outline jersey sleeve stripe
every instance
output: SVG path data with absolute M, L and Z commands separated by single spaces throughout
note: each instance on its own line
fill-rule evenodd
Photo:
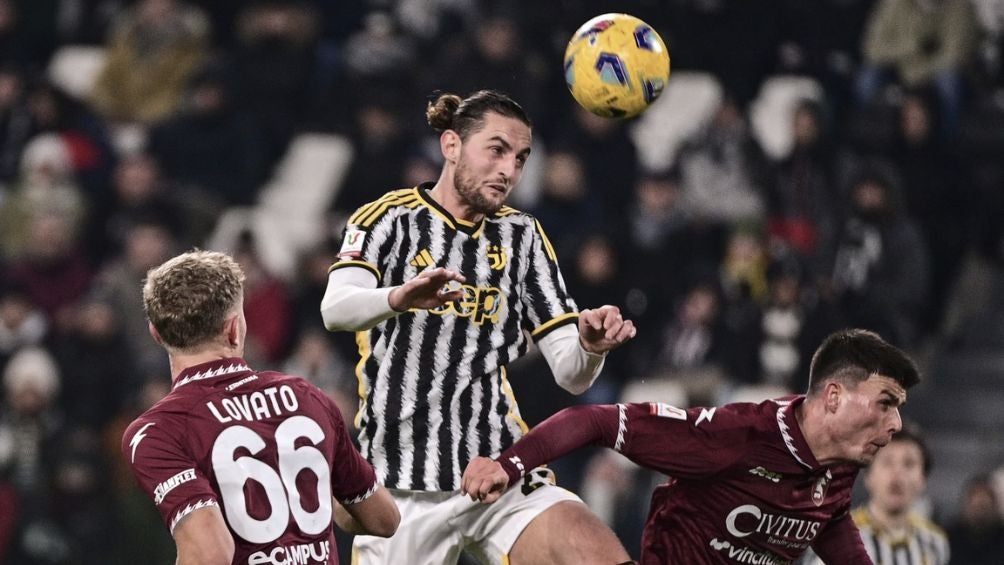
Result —
M 376 492 L 379 485 L 379 482 L 374 482 L 374 484 L 365 492 L 355 497 L 348 499 L 343 499 L 338 501 L 343 505 L 352 505 L 357 504 L 369 498 Z
M 347 225 L 358 224 L 359 220 L 374 210 L 379 208 L 390 200 L 394 200 L 413 192 L 416 189 L 403 189 L 399 191 L 393 191 L 367 204 L 360 206 L 352 215 L 348 217 Z
M 544 234 L 543 228 L 538 220 L 535 219 L 534 221 L 536 229 L 540 236 L 543 242 L 544 247 L 548 257 L 552 262 L 556 262 L 557 258 L 556 254 L 552 245 L 545 233 Z
M 329 275 L 333 270 L 352 267 L 362 268 L 372 273 L 376 277 L 378 285 L 382 277 L 381 274 L 377 268 L 369 262 L 357 260 L 347 260 L 334 263 L 328 270 Z
M 552 331 L 557 328 L 567 324 L 576 322 L 579 315 L 576 311 L 569 313 L 563 314 L 542 324 L 531 332 L 531 336 L 536 340 L 538 340 Z
M 627 408 L 625 404 L 618 404 L 618 430 L 614 446 L 614 450 L 621 453 L 625 440 L 627 421 Z
M 406 204 L 418 197 L 412 194 L 405 194 L 392 199 L 389 199 L 373 209 L 364 214 L 360 215 L 356 223 L 363 227 L 370 227 L 391 208 Z

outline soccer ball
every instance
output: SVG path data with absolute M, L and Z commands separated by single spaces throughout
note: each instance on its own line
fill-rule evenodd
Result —
M 651 26 L 630 14 L 610 13 L 594 17 L 579 28 L 568 43 L 564 58 L 564 71 L 566 83 L 574 99 L 583 107 L 595 114 L 606 117 L 626 118 L 638 115 L 657 99 L 664 89 L 670 75 L 670 58 L 665 44 Z

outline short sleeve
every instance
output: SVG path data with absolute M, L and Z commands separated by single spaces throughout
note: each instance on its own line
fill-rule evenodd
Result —
M 393 214 L 387 212 L 404 201 L 416 198 L 414 190 L 408 189 L 388 193 L 376 201 L 363 205 L 351 215 L 343 231 L 342 243 L 338 253 L 336 262 L 330 267 L 329 271 L 342 268 L 357 267 L 368 270 L 376 276 L 379 285 L 385 267 L 383 257 L 386 253 L 385 245 L 393 240 L 394 234 Z
M 186 516 L 197 509 L 218 505 L 217 496 L 213 491 L 209 478 L 197 467 L 196 462 L 174 438 L 184 436 L 184 427 L 168 419 L 148 419 L 142 418 L 129 425 L 122 439 L 122 452 L 140 486 L 153 500 L 165 524 L 172 533 L 176 525 Z
M 558 327 L 577 322 L 578 316 L 578 309 L 573 299 L 568 292 L 559 267 L 556 254 L 539 221 L 533 219 L 533 228 L 529 231 L 532 235 L 527 252 L 528 269 L 523 282 L 525 288 L 522 294 L 527 315 L 526 323 L 533 339 L 537 341 Z
M 725 470 L 745 453 L 752 428 L 731 406 L 683 409 L 663 403 L 618 404 L 619 422 L 614 449 L 641 465 L 684 479 L 698 479 Z
M 324 399 L 332 416 L 334 446 L 331 479 L 332 494 L 341 504 L 354 504 L 364 500 L 374 493 L 378 485 L 374 469 L 365 459 L 356 448 L 346 428 L 341 414 L 336 405 L 326 397 Z

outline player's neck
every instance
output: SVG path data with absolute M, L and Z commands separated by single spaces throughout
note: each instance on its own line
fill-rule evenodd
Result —
M 222 346 L 191 352 L 172 351 L 169 355 L 172 382 L 176 381 L 182 372 L 191 367 L 219 360 L 242 356 L 243 353 L 232 347 L 223 347 Z
M 814 401 L 810 398 L 806 398 L 802 403 L 795 408 L 795 417 L 803 436 L 811 451 L 813 456 L 820 465 L 827 466 L 841 462 L 838 451 L 834 449 L 835 445 L 830 441 L 824 426 L 824 412 L 825 408 L 821 403 Z
M 908 527 L 908 511 L 896 512 L 890 512 L 880 507 L 873 501 L 869 501 L 868 508 L 876 524 L 884 530 L 893 534 L 900 534 Z
M 461 199 L 458 191 L 454 182 L 452 172 L 444 170 L 440 178 L 434 186 L 428 191 L 429 196 L 456 219 L 472 223 L 478 223 L 484 216 L 483 214 L 475 211 Z

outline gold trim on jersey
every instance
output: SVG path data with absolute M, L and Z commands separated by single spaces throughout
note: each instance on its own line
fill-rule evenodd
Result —
M 542 239 L 546 254 L 552 262 L 557 262 L 557 257 L 555 251 L 551 243 L 545 233 L 542 226 L 538 220 L 534 219 L 535 226 L 538 232 Z
M 520 210 L 511 207 L 506 205 L 503 205 L 498 212 L 494 216 L 499 218 L 504 217 L 511 215 L 520 213 Z
M 364 212 L 358 213 L 350 218 L 349 225 L 357 225 L 366 228 L 370 227 L 386 213 L 391 208 L 408 204 L 418 198 L 413 189 L 408 189 L 407 192 L 388 198 L 384 197 L 377 201 L 374 206 L 370 207 Z M 395 195 L 395 193 L 390 193 L 390 195 Z
M 376 200 L 363 205 L 356 210 L 350 217 L 347 223 L 349 225 L 363 225 L 363 219 L 370 216 L 381 207 L 390 201 L 411 195 L 416 196 L 415 189 L 413 186 L 412 188 L 401 189 L 389 192 L 385 194 Z
M 354 421 L 355 428 L 359 429 L 361 426 L 361 419 L 366 406 L 367 398 L 366 383 L 364 371 L 365 365 L 371 353 L 369 346 L 369 331 L 360 331 L 356 333 L 356 342 L 360 358 L 355 367 L 355 372 L 357 379 L 357 393 L 359 397 L 359 406 Z
M 538 336 L 566 323 L 573 319 L 578 319 L 579 313 L 575 312 L 571 312 L 556 317 L 542 324 L 531 332 L 531 337 L 537 338 Z
M 529 428 L 525 422 L 520 416 L 518 410 L 518 404 L 511 386 L 508 380 L 506 367 L 502 366 L 500 370 L 503 391 L 511 402 L 511 407 L 505 416 L 516 422 L 524 434 L 528 433 Z
M 381 274 L 377 268 L 369 262 L 357 260 L 347 260 L 334 263 L 328 270 L 329 275 L 333 270 L 349 267 L 360 267 L 372 273 L 376 277 L 378 285 L 382 277 Z

